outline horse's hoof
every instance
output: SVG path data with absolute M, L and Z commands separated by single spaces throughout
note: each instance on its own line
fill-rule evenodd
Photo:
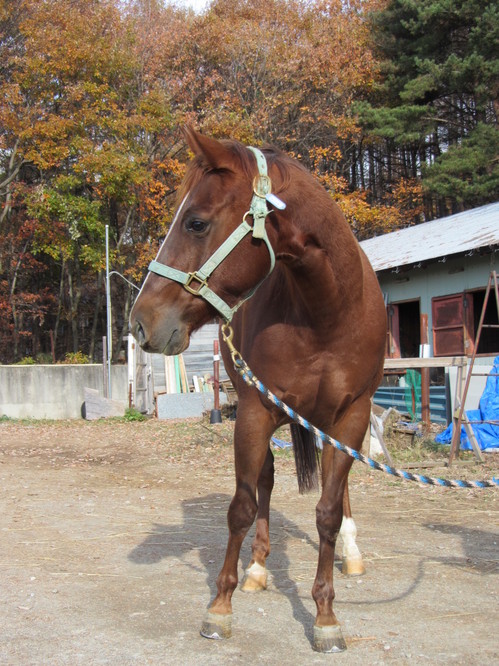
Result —
M 267 570 L 255 561 L 245 572 L 245 578 L 241 587 L 242 591 L 249 592 L 254 592 L 267 589 Z
M 216 640 L 226 639 L 231 637 L 231 628 L 232 614 L 221 614 L 213 613 L 208 611 L 205 615 L 202 625 L 201 632 L 200 632 L 203 637 Z
M 359 576 L 365 574 L 365 568 L 363 562 L 362 557 L 356 558 L 348 558 L 344 557 L 342 561 L 342 574 L 350 576 Z
M 335 653 L 344 651 L 347 647 L 341 631 L 340 625 L 332 625 L 321 627 L 314 624 L 313 631 L 313 649 L 318 652 L 325 653 Z

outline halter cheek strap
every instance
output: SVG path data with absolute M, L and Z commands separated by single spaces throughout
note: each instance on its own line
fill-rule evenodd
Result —
M 258 174 L 253 181 L 253 195 L 249 210 L 245 214 L 241 223 L 203 265 L 197 271 L 187 273 L 163 264 L 155 260 L 149 264 L 149 271 L 182 284 L 187 291 L 193 295 L 202 297 L 218 311 L 226 321 L 230 322 L 234 314 L 241 305 L 252 296 L 261 284 L 272 271 L 275 265 L 275 255 L 267 234 L 265 226 L 265 221 L 269 212 L 265 198 L 271 194 L 271 182 L 267 172 L 267 165 L 265 157 L 259 149 L 253 147 L 249 147 L 255 156 L 257 162 Z M 263 240 L 268 249 L 270 257 L 270 268 L 266 276 L 240 301 L 232 308 L 212 290 L 208 286 L 207 281 L 210 276 L 247 234 L 252 232 L 254 238 Z M 249 215 L 254 219 L 252 227 L 246 219 Z

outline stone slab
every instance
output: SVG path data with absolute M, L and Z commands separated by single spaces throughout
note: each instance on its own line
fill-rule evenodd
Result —
M 161 394 L 157 396 L 157 413 L 158 419 L 179 419 L 195 417 L 201 417 L 204 412 L 214 409 L 214 395 L 210 392 L 204 393 L 166 394 Z M 220 392 L 220 405 L 226 404 L 227 400 L 226 395 Z
M 125 408 L 122 402 L 102 397 L 99 392 L 100 391 L 86 387 L 84 389 L 84 404 L 82 409 L 83 417 L 87 420 L 95 420 L 100 418 L 104 418 L 116 416 L 123 416 L 125 412 Z

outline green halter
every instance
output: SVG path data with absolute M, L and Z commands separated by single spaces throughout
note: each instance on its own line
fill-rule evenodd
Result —
M 262 152 L 257 148 L 249 147 L 255 156 L 257 163 L 258 173 L 253 182 L 253 195 L 249 210 L 245 214 L 241 223 L 201 267 L 197 271 L 187 273 L 163 264 L 157 261 L 152 261 L 148 266 L 149 271 L 182 284 L 189 293 L 203 298 L 209 303 L 222 315 L 226 322 L 230 322 L 234 314 L 241 305 L 252 296 L 261 284 L 272 271 L 275 265 L 275 255 L 269 240 L 265 226 L 266 217 L 269 213 L 266 197 L 271 196 L 273 202 L 278 201 L 284 206 L 281 201 L 271 194 L 271 181 L 268 175 L 266 159 Z M 227 303 L 208 287 L 207 281 L 210 276 L 247 234 L 252 232 L 254 238 L 263 240 L 268 248 L 270 259 L 270 268 L 267 274 L 251 291 L 248 295 L 231 308 Z M 252 227 L 246 220 L 249 215 L 254 219 Z

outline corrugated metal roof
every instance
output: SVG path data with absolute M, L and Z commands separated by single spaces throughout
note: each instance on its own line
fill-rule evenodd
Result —
M 360 244 L 367 255 L 375 271 L 380 271 L 430 260 L 461 253 L 487 246 L 499 244 L 499 201 L 471 210 L 390 233 L 363 241 Z

